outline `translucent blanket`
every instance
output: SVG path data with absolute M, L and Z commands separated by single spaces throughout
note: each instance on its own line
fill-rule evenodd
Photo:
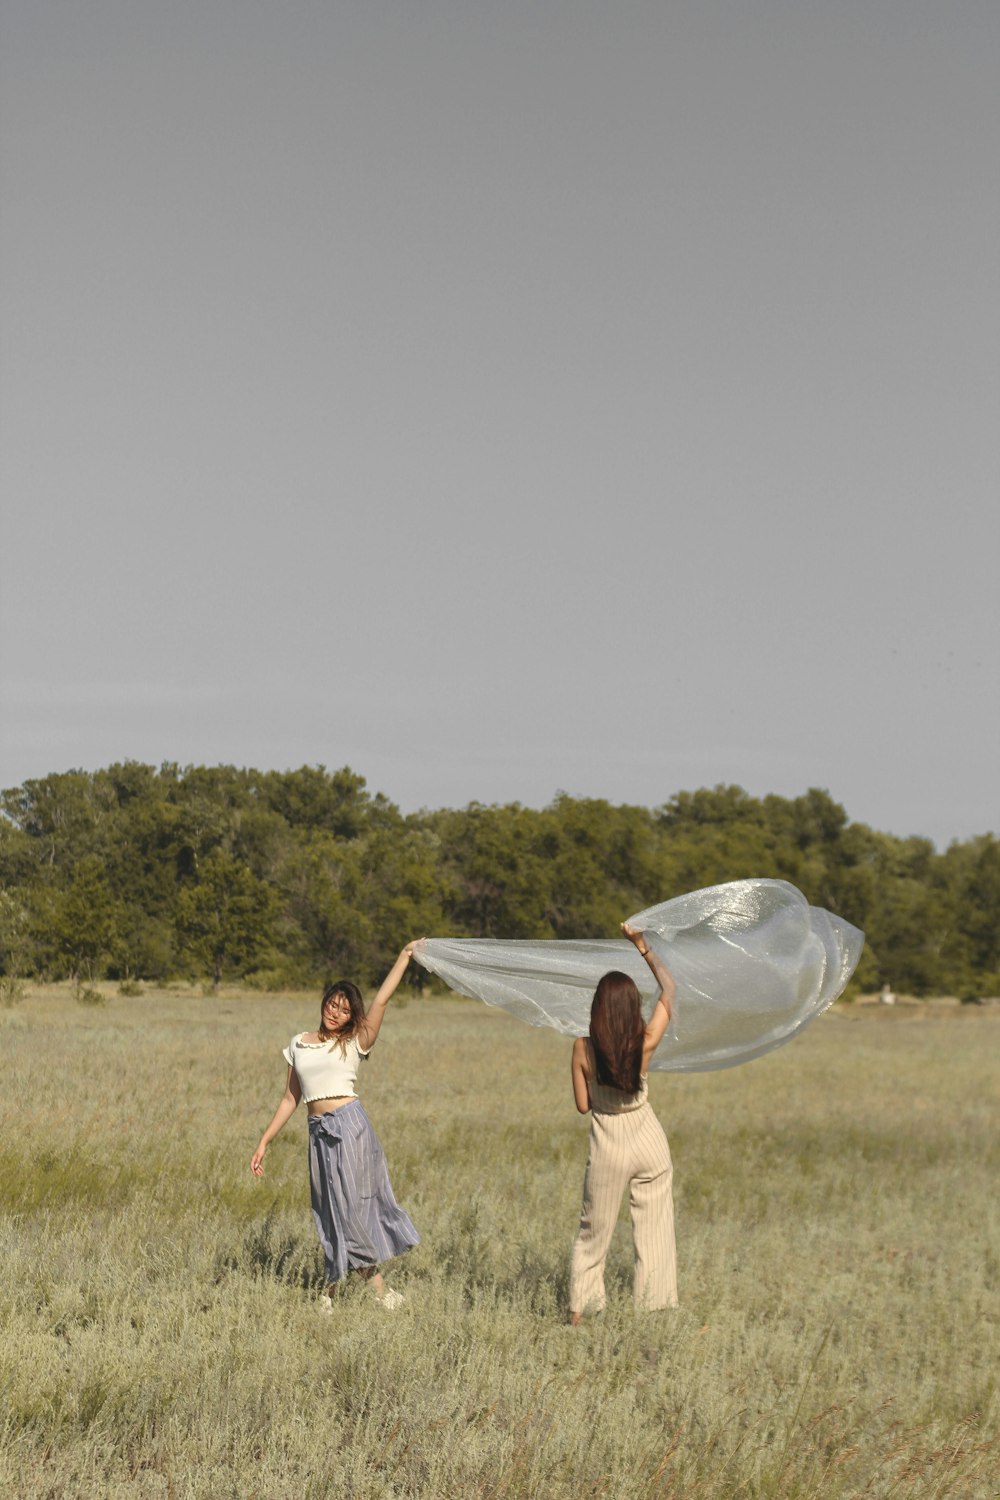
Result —
M 860 957 L 864 933 L 824 909 L 809 906 L 801 892 L 787 882 L 752 878 L 699 890 L 647 909 L 629 918 L 667 963 L 678 985 L 672 1020 L 650 1066 L 667 1071 L 699 1071 L 733 1066 L 761 1055 L 790 1040 L 842 993 Z M 627 940 L 509 941 L 490 939 L 430 939 L 414 954 L 418 961 L 457 991 L 506 1010 L 533 1025 L 550 1027 L 572 1037 L 587 1034 L 592 993 L 600 976 L 611 968 L 629 973 L 640 989 L 647 1018 L 658 990 L 647 964 Z

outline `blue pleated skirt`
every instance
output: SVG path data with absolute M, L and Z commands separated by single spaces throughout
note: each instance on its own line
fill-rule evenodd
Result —
M 411 1220 L 394 1198 L 382 1147 L 360 1100 L 356 1099 L 333 1111 L 308 1117 L 309 1157 L 312 1211 L 324 1255 L 327 1283 L 335 1282 L 351 1270 L 372 1267 L 417 1245 L 420 1239 Z

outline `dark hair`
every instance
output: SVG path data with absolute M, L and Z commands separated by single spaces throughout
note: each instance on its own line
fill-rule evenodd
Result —
M 610 971 L 601 978 L 596 988 L 591 1006 L 590 1037 L 594 1050 L 598 1082 L 631 1094 L 638 1092 L 640 1086 L 644 1036 L 644 1028 L 639 991 L 633 980 L 622 971 Z
M 336 1040 L 343 1053 L 347 1041 L 356 1034 L 366 1014 L 361 990 L 352 981 L 338 981 L 327 986 L 322 993 L 320 1023 L 317 1033 L 321 1041 Z M 344 996 L 350 1007 L 350 1020 L 333 1032 L 327 1032 L 323 1025 L 323 1009 L 327 1002 L 337 995 Z

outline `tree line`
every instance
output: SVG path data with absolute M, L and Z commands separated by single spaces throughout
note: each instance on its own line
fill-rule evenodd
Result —
M 992 833 L 955 843 L 942 853 L 922 837 L 898 838 L 853 822 L 826 791 L 814 789 L 797 798 L 752 797 L 735 785 L 680 793 L 653 809 L 561 794 L 540 811 L 516 803 L 403 813 L 350 768 L 279 771 L 124 762 L 96 771 L 52 774 L 0 793 L 0 973 L 10 979 L 239 980 L 267 987 L 315 985 L 335 977 L 377 978 L 401 942 L 420 933 L 525 938 L 608 937 L 630 912 L 698 887 L 756 875 L 790 880 L 815 904 L 833 910 L 867 932 L 855 988 L 892 987 L 916 995 L 953 993 L 969 999 L 1000 992 L 1000 842 Z

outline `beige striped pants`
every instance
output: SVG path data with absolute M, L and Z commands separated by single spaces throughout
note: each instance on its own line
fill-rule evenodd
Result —
M 580 1223 L 572 1254 L 569 1299 L 571 1311 L 602 1310 L 605 1304 L 604 1267 L 624 1189 L 629 1186 L 632 1230 L 635 1255 L 634 1301 L 636 1306 L 648 1310 L 677 1306 L 677 1280 L 672 1189 L 672 1164 L 666 1136 L 650 1104 L 644 1101 L 638 1108 L 617 1114 L 593 1113 Z

